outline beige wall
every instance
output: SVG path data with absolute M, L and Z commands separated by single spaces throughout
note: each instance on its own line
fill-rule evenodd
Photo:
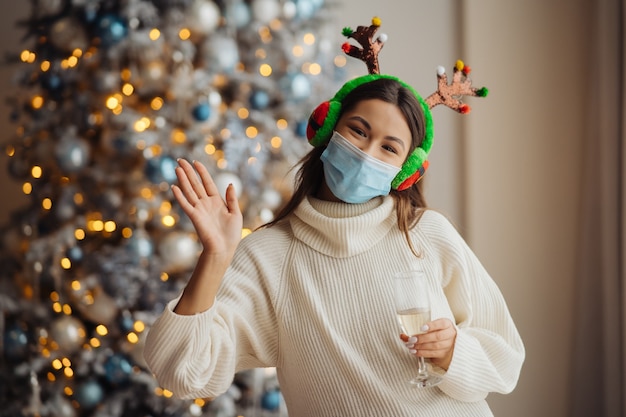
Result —
M 467 53 L 474 59 L 488 64 L 487 75 L 493 93 L 485 110 L 476 111 L 468 125 L 467 137 L 472 144 L 467 156 L 472 166 L 467 172 L 467 206 L 471 245 L 500 284 L 518 324 L 527 348 L 527 361 L 517 390 L 507 398 L 495 396 L 492 403 L 502 416 L 568 416 L 567 399 L 572 361 L 573 294 L 579 218 L 579 181 L 583 172 L 581 165 L 583 136 L 587 67 L 586 44 L 585 1 L 536 0 L 521 2 L 504 2 L 482 0 L 467 8 L 466 22 L 481 22 L 467 26 Z
M 397 75 L 426 95 L 435 90 L 435 67 L 441 64 L 450 69 L 457 58 L 463 58 L 473 69 L 473 77 L 477 85 L 490 87 L 489 99 L 471 99 L 473 110 L 470 116 L 462 117 L 444 109 L 435 109 L 436 137 L 427 181 L 429 201 L 435 207 L 450 215 L 502 289 L 527 347 L 527 360 L 517 389 L 508 396 L 490 395 L 489 400 L 496 415 L 511 417 L 566 417 L 572 323 L 572 284 L 576 245 L 578 212 L 578 179 L 580 175 L 583 101 L 580 97 L 585 67 L 582 0 L 528 0 L 523 2 L 440 0 L 341 0 L 337 14 L 339 27 L 367 24 L 375 14 L 382 18 L 382 31 L 390 36 L 381 56 L 381 71 Z M 0 20 L 1 50 L 13 50 L 22 33 L 15 31 L 14 20 L 27 14 L 29 2 L 0 2 Z M 7 221 L 9 210 L 24 202 L 17 184 L 7 178 L 5 162 L 2 158 L 0 179 L 3 197 L 0 201 L 0 223 Z M 0 101 L 0 139 L 4 144 L 12 128 L 8 123 L 6 106 Z M 0 67 L 0 92 L 7 92 L 10 71 Z

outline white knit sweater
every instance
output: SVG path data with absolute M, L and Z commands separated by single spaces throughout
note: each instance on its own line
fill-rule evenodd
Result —
M 423 255 L 420 259 L 413 255 L 397 225 L 393 198 L 381 197 L 359 205 L 328 202 L 310 198 L 303 202 L 288 222 L 255 232 L 242 240 L 211 309 L 192 316 L 176 315 L 172 310 L 178 300 L 173 300 L 150 329 L 144 351 L 145 359 L 161 385 L 182 398 L 210 398 L 219 395 L 230 386 L 235 372 L 252 367 L 275 367 L 290 417 L 366 416 L 370 417 L 435 416 L 492 416 L 485 399 L 489 392 L 508 393 L 515 387 L 525 355 L 524 347 L 499 289 L 452 225 L 441 214 L 427 210 L 411 234 L 415 246 Z M 424 268 L 432 281 L 432 318 L 447 317 L 457 324 L 458 332 L 452 361 L 442 383 L 437 388 L 415 389 L 405 381 L 416 374 L 417 361 L 401 342 L 394 308 L 392 278 L 393 272 L 413 266 Z

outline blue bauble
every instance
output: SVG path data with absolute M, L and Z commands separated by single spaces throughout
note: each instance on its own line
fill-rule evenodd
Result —
M 121 17 L 114 14 L 106 14 L 96 19 L 96 34 L 100 39 L 102 45 L 106 47 L 115 45 L 122 40 L 128 35 L 128 28 L 126 23 Z
M 104 397 L 104 391 L 102 387 L 96 380 L 92 379 L 85 381 L 79 385 L 74 389 L 74 398 L 81 408 L 86 409 L 92 409 L 100 403 L 101 403 Z
M 126 312 L 122 314 L 119 320 L 119 324 L 121 328 L 124 332 L 128 332 L 132 330 L 133 330 L 135 321 L 130 313 L 126 311 Z
M 128 381 L 132 372 L 132 366 L 130 362 L 127 358 L 120 354 L 115 353 L 107 358 L 104 364 L 105 376 L 108 381 L 113 384 L 122 384 Z
M 314 7 L 318 10 L 322 8 L 324 4 L 324 0 L 309 0 L 314 6 Z
M 4 347 L 4 353 L 8 359 L 17 360 L 25 358 L 28 352 L 28 335 L 24 328 L 16 323 L 8 325 L 5 331 L 3 339 Z
M 261 400 L 261 405 L 263 409 L 271 411 L 275 411 L 279 409 L 281 401 L 281 394 L 279 390 L 272 390 L 264 393 Z
M 175 159 L 169 156 L 160 156 L 148 160 L 145 167 L 145 174 L 148 179 L 155 184 L 159 184 L 165 182 L 172 184 L 177 181 L 175 170 L 178 165 Z
M 226 17 L 228 21 L 234 23 L 235 27 L 240 28 L 244 28 L 250 23 L 251 19 L 251 11 L 249 6 L 245 2 L 241 1 L 237 1 L 233 3 L 228 5 L 226 12 Z
M 78 246 L 73 246 L 69 248 L 68 248 L 66 252 L 66 255 L 69 260 L 73 263 L 79 263 L 83 260 L 84 256 L 83 250 Z
M 253 92 L 250 97 L 250 104 L 252 108 L 258 110 L 262 110 L 267 108 L 270 102 L 270 98 L 267 92 L 260 90 Z
M 193 108 L 192 113 L 193 117 L 198 121 L 205 121 L 209 119 L 211 115 L 211 109 L 208 103 L 200 103 Z
M 306 20 L 310 19 L 314 16 L 316 12 L 316 8 L 314 2 L 310 0 L 297 0 L 296 5 L 296 15 L 298 19 L 302 20 Z
M 44 76 L 41 80 L 42 86 L 51 92 L 55 92 L 61 89 L 63 85 L 63 81 L 61 77 L 57 74 L 49 73 Z
M 140 229 L 134 232 L 133 234 L 126 242 L 128 249 L 133 256 L 133 258 L 138 261 L 142 259 L 146 259 L 152 256 L 154 252 L 154 246 L 150 237 L 147 232 Z
M 116 133 L 117 135 L 110 140 L 110 145 L 113 150 L 120 154 L 125 155 L 132 155 L 137 152 L 137 148 L 133 140 L 132 134 L 124 132 Z
M 308 122 L 309 121 L 298 121 L 297 123 L 296 121 L 295 131 L 296 135 L 300 137 L 306 137 L 306 133 Z
M 301 101 L 306 99 L 310 97 L 312 93 L 312 87 L 310 81 L 304 74 L 298 73 L 287 76 L 281 80 L 281 86 L 285 91 L 289 98 L 296 101 Z

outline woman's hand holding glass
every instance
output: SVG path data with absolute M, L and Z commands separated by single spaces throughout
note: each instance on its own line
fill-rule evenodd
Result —
M 428 277 L 423 270 L 417 269 L 397 272 L 393 277 L 394 289 L 394 300 L 398 321 L 403 332 L 401 338 L 405 343 L 410 352 L 418 357 L 417 375 L 408 382 L 419 388 L 433 387 L 442 381 L 441 376 L 431 372 L 425 362 L 426 358 L 435 358 L 434 363 L 446 370 L 451 362 L 456 330 L 449 319 L 441 319 L 431 320 L 431 290 Z
M 424 333 L 410 336 L 404 333 L 400 336 L 411 354 L 429 359 L 431 363 L 447 371 L 452 359 L 456 337 L 456 328 L 452 322 L 446 318 L 441 318 L 425 323 L 427 329 Z

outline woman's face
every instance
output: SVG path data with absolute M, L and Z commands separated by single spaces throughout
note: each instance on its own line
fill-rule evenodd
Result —
M 411 149 L 411 132 L 402 112 L 396 105 L 377 99 L 372 99 L 359 102 L 356 106 L 342 115 L 335 128 L 341 135 L 364 152 L 377 159 L 400 168 L 405 161 Z

